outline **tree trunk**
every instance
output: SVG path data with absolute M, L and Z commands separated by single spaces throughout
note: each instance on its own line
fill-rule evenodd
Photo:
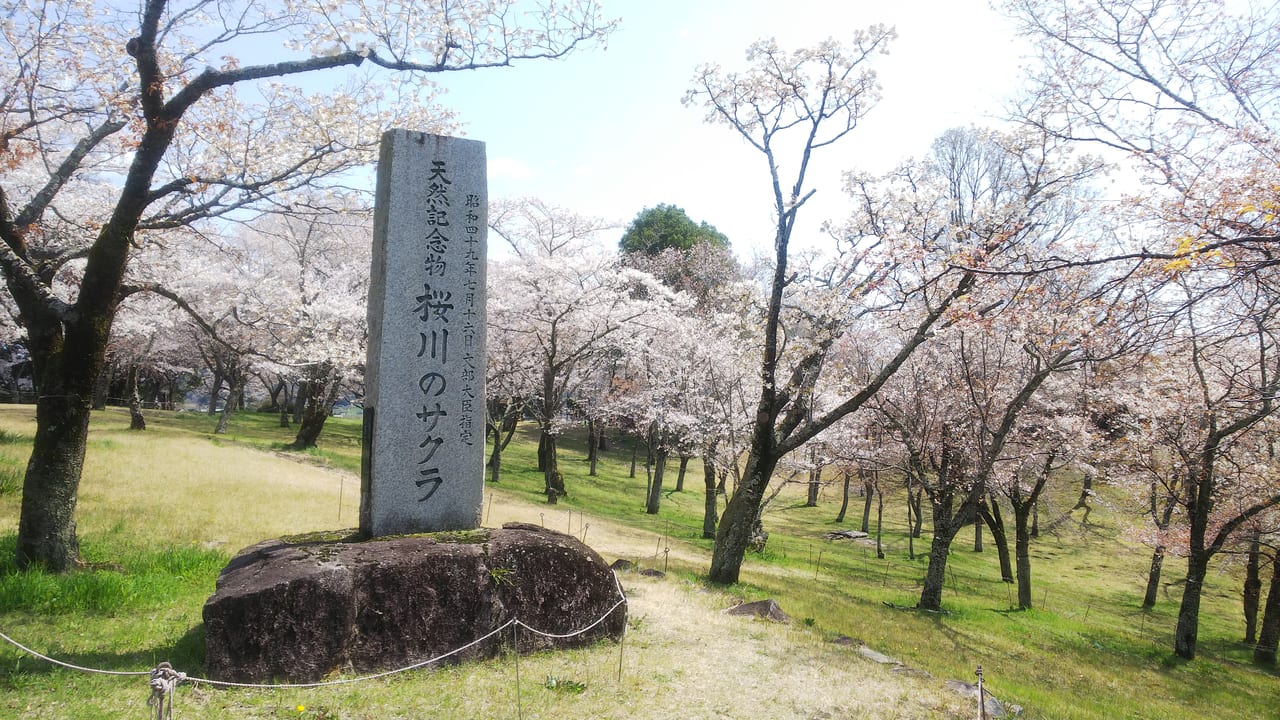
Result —
M 558 470 L 557 438 L 544 426 L 540 439 L 539 453 L 544 459 L 545 464 L 543 472 L 544 476 L 544 490 L 548 504 L 558 504 L 558 498 L 566 494 L 562 475 Z
M 879 487 L 878 482 L 875 483 L 875 492 L 877 499 L 877 516 L 876 539 L 877 559 L 884 559 L 884 555 L 882 543 L 882 533 L 883 525 L 882 521 L 884 504 L 883 495 Z
M 862 475 L 862 488 L 864 499 L 864 504 L 862 516 L 861 532 L 869 532 L 869 517 L 872 504 L 873 488 L 874 483 L 873 474 L 869 472 L 865 472 L 860 469 L 860 475 Z
M 719 584 L 734 584 L 738 582 L 741 567 L 758 521 L 760 508 L 764 493 L 778 460 L 770 454 L 762 456 L 755 450 L 749 453 L 742 477 L 722 516 L 717 534 L 709 576 L 711 582 Z M 772 432 L 766 427 L 765 432 Z
M 1275 665 L 1277 660 L 1277 650 L 1280 643 L 1280 550 L 1272 558 L 1272 575 L 1270 583 L 1257 645 L 1255 647 L 1253 658 L 1256 663 L 1267 665 Z
M 629 477 L 633 479 L 636 477 L 637 465 L 637 458 L 638 450 L 634 438 L 633 438 Z
M 1032 514 L 1030 532 L 1030 537 L 1034 538 L 1038 538 L 1040 533 L 1039 526 L 1038 497 L 1036 500 L 1032 502 Z
M 1029 551 L 1031 536 L 1029 525 L 1029 516 L 1033 510 L 1035 502 L 1027 504 L 1021 503 L 1015 503 L 1014 507 L 1015 519 L 1015 551 L 1017 571 L 1018 605 L 1022 610 L 1033 608 L 1031 564 Z
M 1245 618 L 1245 633 L 1244 642 L 1248 644 L 1255 644 L 1257 640 L 1257 624 L 1261 590 L 1260 567 L 1260 536 L 1255 532 L 1250 542 L 1247 558 L 1246 569 L 1243 591 L 1243 611 Z
M 1002 581 L 1008 583 L 1014 582 L 1014 574 L 1011 561 L 1006 527 L 1003 522 L 1003 517 L 1000 506 L 995 497 L 991 496 L 988 501 L 979 506 L 979 515 L 978 522 L 985 522 L 991 530 L 992 538 L 997 550 Z M 1015 504 L 1015 525 L 1017 522 L 1017 508 Z
M 494 483 L 499 483 L 501 470 L 502 444 L 498 429 L 492 426 L 491 427 L 493 438 L 493 445 L 487 465 L 488 467 L 488 481 Z
M 206 412 L 211 417 L 217 414 L 217 400 L 223 384 L 224 379 L 221 367 L 221 362 L 216 362 L 214 369 L 210 387 L 209 400 Z
M 817 507 L 821 484 L 821 478 L 823 470 L 823 466 L 817 466 L 809 471 L 809 475 L 807 491 L 806 507 Z
M 918 539 L 921 537 L 923 520 L 923 515 L 922 511 L 923 507 L 923 488 L 917 488 L 912 495 L 909 491 L 908 496 L 909 507 L 914 511 L 914 522 L 911 523 L 911 537 Z
M 80 564 L 75 518 L 78 488 L 84 461 L 90 412 L 89 404 L 58 392 L 55 386 L 45 385 L 46 391 L 37 400 L 37 428 L 31 456 L 24 479 L 16 552 L 16 564 L 21 569 L 40 567 L 51 572 L 66 573 Z
M 600 449 L 598 438 L 599 430 L 598 425 L 594 419 L 588 418 L 587 423 L 588 432 L 587 443 L 589 467 L 589 476 L 594 477 L 598 475 L 597 469 Z
M 659 511 L 665 468 L 669 452 L 665 447 L 658 447 L 655 452 L 653 476 L 646 504 L 646 514 L 656 515 Z
M 130 423 L 130 430 L 143 432 L 146 428 L 146 422 L 142 412 L 142 403 L 139 391 L 139 379 L 140 369 L 137 364 L 132 364 L 129 370 L 127 394 L 129 401 Z
M 238 405 L 239 395 L 243 393 L 243 382 L 238 373 L 228 376 L 229 385 L 228 388 L 228 396 L 221 413 L 214 431 L 215 434 L 221 434 L 225 433 L 229 425 L 229 419 L 236 404 Z
M 954 531 L 948 532 L 942 528 L 937 528 L 930 547 L 929 560 L 922 592 L 917 608 L 940 612 L 942 591 L 945 581 L 945 572 L 951 543 L 955 533 Z
M 715 464 L 709 452 L 703 456 L 704 482 L 704 514 L 702 535 L 703 539 L 714 539 L 716 535 L 718 508 L 717 478 Z
M 851 473 L 846 469 L 843 473 L 843 480 L 842 485 L 843 489 L 841 506 L 835 521 L 838 524 L 844 522 L 849 503 L 849 492 L 851 484 Z
M 688 464 L 691 456 L 683 453 L 680 457 L 680 463 L 678 469 L 677 481 L 675 488 L 675 492 L 683 492 L 684 488 L 684 482 Z
M 292 408 L 292 416 L 291 420 L 295 424 L 302 422 L 305 411 L 307 398 L 309 398 L 312 391 L 308 380 L 303 380 L 297 383 L 294 393 L 294 400 Z
M 1192 548 L 1188 556 L 1188 569 L 1175 632 L 1175 654 L 1185 659 L 1194 659 L 1197 647 L 1199 610 L 1210 554 L 1203 549 Z
M 104 410 L 107 405 L 109 391 L 113 378 L 113 366 L 108 363 L 104 363 L 102 370 L 98 375 L 94 385 L 92 410 Z M 16 374 L 14 380 L 15 402 L 22 402 L 17 390 L 18 385 Z
M 978 553 L 984 552 L 983 543 L 982 529 L 984 522 L 983 516 L 975 516 L 974 525 L 974 541 L 973 552 Z
M 331 412 L 341 385 L 341 379 L 336 370 L 326 365 L 316 369 L 306 384 L 307 394 L 303 416 L 295 440 L 289 447 L 294 450 L 300 450 L 315 447 Z
M 1154 607 L 1157 601 L 1162 567 L 1166 549 L 1162 542 L 1157 544 L 1153 551 L 1149 569 L 1147 582 L 1142 607 L 1147 608 Z

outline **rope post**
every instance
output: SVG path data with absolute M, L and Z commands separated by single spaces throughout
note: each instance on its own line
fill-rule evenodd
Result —
M 522 709 L 520 667 L 519 636 L 519 629 L 520 623 L 517 621 L 512 623 L 513 643 L 513 648 L 516 676 L 516 686 L 517 714 L 518 720 L 522 720 L 523 716 Z
M 978 697 L 978 720 L 987 720 L 987 716 L 985 704 L 985 690 L 983 680 L 983 671 L 980 664 L 976 669 Z

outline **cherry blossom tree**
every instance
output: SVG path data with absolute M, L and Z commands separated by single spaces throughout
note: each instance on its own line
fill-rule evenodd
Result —
M 502 212 L 490 218 L 494 231 L 510 243 L 517 258 L 491 262 L 489 285 L 494 288 L 489 307 L 490 336 L 501 350 L 505 343 L 534 359 L 536 385 L 531 389 L 530 404 L 540 428 L 539 457 L 548 502 L 553 503 L 566 491 L 557 461 L 557 440 L 566 424 L 574 421 L 565 415 L 566 403 L 582 380 L 591 375 L 594 364 L 603 361 L 645 329 L 641 322 L 658 314 L 671 302 L 672 293 L 647 274 L 620 265 L 617 256 L 591 244 L 594 234 L 606 224 L 565 209 L 529 201 L 529 212 Z
M 74 567 L 79 559 L 74 517 L 93 383 L 100 368 L 131 255 L 172 229 L 236 215 L 252 207 L 286 207 L 285 194 L 371 162 L 380 129 L 396 124 L 441 131 L 449 117 L 438 109 L 426 80 L 432 73 L 508 65 L 519 60 L 558 57 L 607 35 L 614 25 L 601 19 L 592 0 L 530 7 L 510 2 L 422 2 L 389 10 L 381 3 L 155 1 L 118 3 L 83 0 L 64 3 L 8 3 L 0 34 L 7 60 L 0 72 L 0 156 L 6 169 L 0 189 L 0 264 L 25 329 L 40 389 L 37 432 L 24 486 L 16 554 L 20 568 L 38 564 L 57 572 Z M 293 80 L 328 71 L 339 88 L 328 93 L 308 93 Z M 75 276 L 63 289 L 54 280 L 62 271 Z M 273 58 L 259 49 L 286 47 Z M 246 49 L 246 62 L 233 55 Z
M 917 175 L 921 168 L 904 167 L 896 177 L 879 182 L 859 177 L 850 182 L 861 220 L 840 230 L 834 259 L 815 272 L 798 272 L 789 267 L 789 247 L 796 217 L 813 191 L 804 186 L 811 156 L 850 133 L 879 96 L 874 74 L 867 66 L 872 55 L 883 51 L 893 32 L 880 26 L 857 33 L 847 47 L 830 40 L 814 48 L 784 54 L 773 42 L 759 42 L 748 50 L 749 71 L 733 74 L 712 66 L 701 70 L 687 99 L 707 106 L 710 120 L 727 124 L 764 156 L 769 172 L 776 210 L 775 249 L 767 309 L 764 315 L 760 391 L 743 478 L 723 515 L 709 575 L 714 582 L 735 583 L 771 476 L 781 459 L 863 405 L 931 335 L 933 327 L 955 302 L 969 294 L 985 270 L 1000 266 L 1027 234 L 1046 235 L 1028 216 L 1051 209 L 1048 199 L 1091 172 L 1092 166 L 1050 163 L 1051 147 L 1032 138 L 1014 156 L 1026 160 L 1019 171 L 1035 181 L 998 197 L 991 212 L 956 215 L 942 173 L 933 172 L 931 181 Z M 815 390 L 832 344 L 852 325 L 888 315 L 895 349 L 864 381 L 816 411 Z M 785 165 L 792 173 L 785 182 L 780 172 Z M 784 308 L 798 320 L 785 320 Z
M 1010 0 L 1003 4 L 1034 44 L 1042 64 L 1017 115 L 1026 123 L 1062 138 L 1114 150 L 1136 168 L 1145 186 L 1116 209 L 1122 222 L 1142 223 L 1142 245 L 1084 261 L 1059 257 L 1048 265 L 1133 259 L 1149 261 L 1143 272 L 1162 274 L 1183 299 L 1169 313 L 1177 318 L 1177 351 L 1167 347 L 1159 364 L 1181 368 L 1190 403 L 1186 408 L 1204 419 L 1180 429 L 1163 427 L 1186 453 L 1174 452 L 1161 472 L 1183 476 L 1178 485 L 1169 484 L 1166 499 L 1184 508 L 1188 575 L 1175 636 L 1175 654 L 1191 659 L 1195 654 L 1201 584 L 1209 560 L 1259 504 L 1267 504 L 1267 489 L 1228 510 L 1218 494 L 1246 477 L 1261 477 L 1254 467 L 1231 455 L 1251 443 L 1252 431 L 1271 416 L 1271 402 L 1265 390 L 1275 381 L 1270 354 L 1277 218 L 1274 188 L 1280 184 L 1280 117 L 1274 111 L 1280 89 L 1280 10 L 1275 5 L 1233 4 L 1220 0 Z
M 300 379 L 299 401 L 305 404 L 292 449 L 314 447 L 339 393 L 351 382 L 358 389 L 365 357 L 366 317 L 371 220 L 369 213 L 336 197 L 312 198 L 306 211 L 274 216 L 256 224 L 252 232 L 238 239 L 252 259 L 243 292 L 247 301 L 238 318 L 266 335 L 267 341 L 259 352 L 278 374 L 292 375 Z

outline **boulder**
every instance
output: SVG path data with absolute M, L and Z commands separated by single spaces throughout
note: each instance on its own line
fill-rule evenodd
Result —
M 495 530 L 488 529 L 373 539 L 306 537 L 267 541 L 241 551 L 222 572 L 203 612 L 206 631 L 206 673 L 213 679 L 241 682 L 313 682 L 336 671 L 365 672 L 400 668 L 466 648 L 448 657 L 449 661 L 493 656 L 512 643 L 513 628 L 489 636 L 512 619 L 554 637 L 519 629 L 519 651 L 583 646 L 602 638 L 621 638 L 626 622 L 626 607 L 613 572 L 595 552 L 570 536 L 536 526 L 512 523 Z
M 790 619 L 774 599 L 767 599 L 758 601 L 742 603 L 726 610 L 727 615 L 750 616 L 782 623 L 789 623 Z

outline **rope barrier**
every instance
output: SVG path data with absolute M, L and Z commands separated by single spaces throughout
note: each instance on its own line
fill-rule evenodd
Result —
M 620 599 L 593 622 L 582 628 L 567 634 L 556 634 L 537 629 L 514 617 L 482 636 L 464 645 L 432 658 L 391 670 L 356 677 L 309 683 L 285 683 L 265 684 L 215 680 L 191 675 L 174 670 L 169 662 L 161 662 L 151 671 L 114 671 L 81 666 L 58 660 L 29 648 L 0 631 L 0 638 L 27 654 L 63 668 L 89 673 L 120 676 L 147 676 L 151 693 L 147 704 L 154 709 L 153 720 L 172 720 L 174 690 L 182 683 L 220 687 L 256 689 L 305 689 L 354 684 L 378 679 L 422 668 L 461 653 L 500 634 L 511 627 L 516 643 L 515 649 L 518 664 L 518 630 L 523 628 L 537 635 L 550 639 L 568 639 L 587 633 L 602 624 L 619 608 L 628 604 L 618 576 L 614 573 L 615 587 Z

